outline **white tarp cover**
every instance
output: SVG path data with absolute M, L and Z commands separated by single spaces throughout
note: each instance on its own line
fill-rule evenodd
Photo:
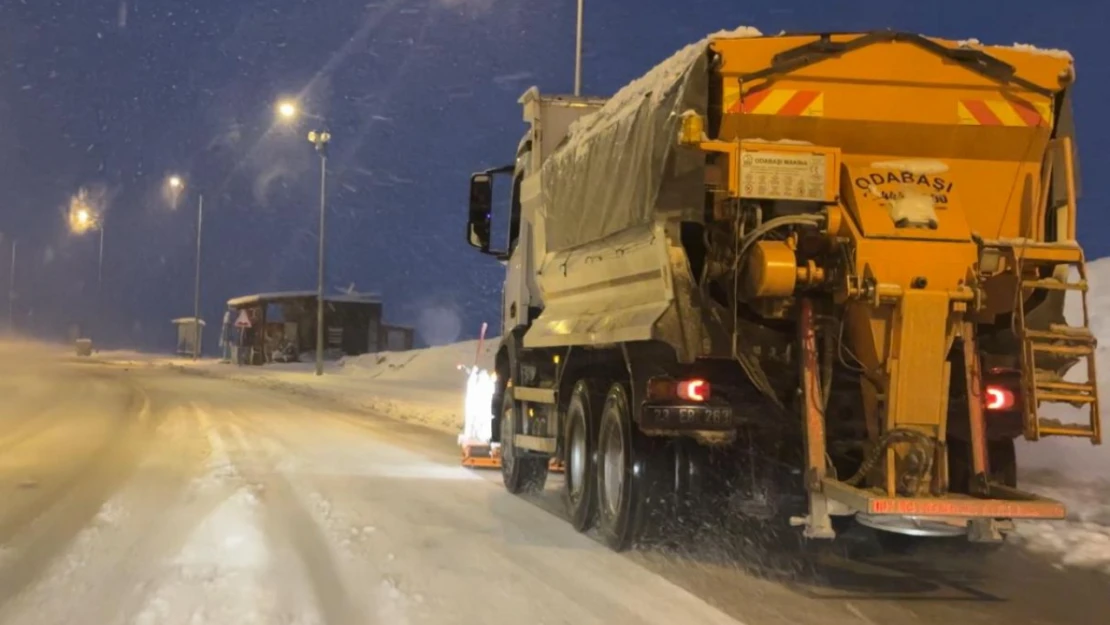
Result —
M 599 239 L 629 227 L 650 221 L 654 212 L 689 209 L 702 200 L 704 156 L 676 147 L 681 113 L 689 109 L 705 115 L 708 95 L 708 39 L 687 47 L 617 93 L 602 109 L 574 123 L 566 140 L 545 163 L 542 170 L 543 204 L 547 213 L 547 244 L 549 251 L 558 251 Z

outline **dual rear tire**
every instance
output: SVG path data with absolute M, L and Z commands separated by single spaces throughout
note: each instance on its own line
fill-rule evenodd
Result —
M 569 521 L 578 532 L 587 532 L 595 527 L 600 541 L 615 551 L 627 550 L 641 537 L 647 537 L 653 522 L 666 515 L 667 503 L 678 503 L 676 513 L 683 509 L 681 500 L 700 491 L 703 449 L 690 440 L 654 439 L 641 433 L 634 423 L 628 384 L 614 382 L 605 393 L 602 381 L 583 379 L 575 384 L 565 413 L 563 437 L 565 474 L 563 499 Z M 522 410 L 508 388 L 503 399 L 500 423 L 502 476 L 506 489 L 515 494 L 535 493 L 543 489 L 548 471 L 548 457 L 516 448 L 512 442 L 520 429 Z
M 583 380 L 576 384 L 568 405 L 565 434 L 566 448 L 565 460 L 566 474 L 564 497 L 569 518 L 577 531 L 584 532 L 596 526 L 600 540 L 616 552 L 630 547 L 641 532 L 650 499 L 651 484 L 659 471 L 659 456 L 655 454 L 651 440 L 637 431 L 633 424 L 628 387 L 622 383 L 614 383 L 605 395 L 598 394 L 591 381 Z

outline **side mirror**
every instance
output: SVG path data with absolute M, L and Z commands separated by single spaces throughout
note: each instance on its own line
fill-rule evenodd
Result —
M 471 246 L 478 248 L 484 253 L 489 253 L 491 242 L 492 199 L 493 195 L 492 186 L 492 176 L 487 173 L 478 173 L 471 176 L 470 185 L 470 194 L 468 218 L 468 241 Z

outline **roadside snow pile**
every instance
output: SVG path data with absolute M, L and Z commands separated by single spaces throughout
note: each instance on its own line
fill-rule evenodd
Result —
M 359 356 L 342 361 L 337 378 L 347 378 L 348 386 L 357 387 L 357 397 L 352 397 L 360 406 L 381 412 L 404 421 L 417 423 L 457 435 L 464 427 L 466 406 L 464 399 L 469 377 L 466 368 L 474 366 L 487 370 L 492 370 L 497 345 L 496 341 L 484 341 L 480 355 L 477 340 L 412 351 Z
M 343 358 L 337 363 L 328 363 L 324 376 L 315 377 L 313 363 L 271 364 L 260 367 L 223 364 L 210 360 L 197 363 L 186 359 L 165 360 L 160 363 L 228 379 L 246 382 L 295 393 L 319 394 L 354 408 L 378 412 L 402 421 L 419 424 L 456 435 L 464 428 L 465 403 L 464 398 L 468 382 L 468 368 L 475 366 L 487 370 L 493 369 L 497 340 L 486 340 L 479 355 L 477 340 L 403 352 L 390 352 Z
M 1088 523 L 1068 522 L 1063 524 L 1046 522 L 1026 522 L 1018 525 L 1017 540 L 1030 551 L 1054 558 L 1062 566 L 1073 566 L 1079 568 L 1092 568 L 1110 575 L 1110 527 L 1097 523 Z

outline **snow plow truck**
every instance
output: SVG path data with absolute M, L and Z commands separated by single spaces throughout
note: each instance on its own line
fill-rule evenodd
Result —
M 996 47 L 899 32 L 761 35 L 752 28 L 717 34 L 682 50 L 608 99 L 543 95 L 534 87 L 519 99 L 527 128 L 512 164 L 474 174 L 470 181 L 468 242 L 506 265 L 493 413 L 504 484 L 514 494 L 542 489 L 553 457 L 564 464 L 566 514 L 579 532 L 594 527 L 611 549 L 624 550 L 682 506 L 723 488 L 731 501 L 795 501 L 794 510 L 778 517 L 813 538 L 830 539 L 855 523 L 892 538 L 956 536 L 983 543 L 999 542 L 1017 519 L 1062 519 L 1064 505 L 1018 488 L 1015 441 L 1058 436 L 1100 440 L 1093 336 L 1087 325 L 1085 259 L 1076 238 L 1077 164 L 1070 91 L 1075 75 L 1070 55 L 1023 46 Z M 494 241 L 494 179 L 508 204 L 504 241 Z M 1063 306 L 1068 295 L 1081 304 L 1069 320 Z

